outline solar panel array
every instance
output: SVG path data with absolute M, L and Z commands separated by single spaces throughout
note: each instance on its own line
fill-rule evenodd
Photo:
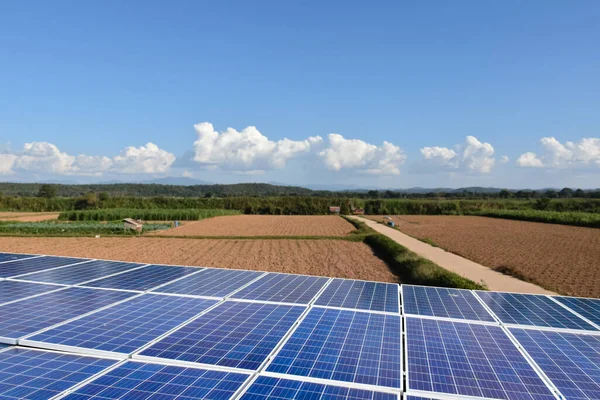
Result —
M 0 253 L 0 398 L 17 399 L 65 398 L 70 399 L 188 399 L 203 398 L 226 399 L 411 399 L 596 399 L 600 397 L 600 300 L 449 289 L 261 272 L 142 264 L 72 258 Z

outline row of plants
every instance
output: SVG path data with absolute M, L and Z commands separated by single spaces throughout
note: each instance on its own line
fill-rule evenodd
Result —
M 497 218 L 537 222 L 577 226 L 583 227 L 600 228 L 600 213 L 570 212 L 545 211 L 537 210 L 490 210 L 486 211 L 476 211 L 466 213 L 469 215 L 473 215 Z
M 236 210 L 212 209 L 102 209 L 98 210 L 72 211 L 62 212 L 59 216 L 59 220 L 80 221 L 116 221 L 125 218 L 131 218 L 149 221 L 194 221 L 218 216 L 237 215 L 242 213 Z
M 11 235 L 41 235 L 54 236 L 63 235 L 67 236 L 90 235 L 134 235 L 139 234 L 135 231 L 130 229 L 125 229 L 122 223 L 100 223 L 78 222 L 74 223 L 70 222 L 5 222 L 0 224 L 0 234 Z M 142 233 L 171 228 L 171 224 L 144 224 Z

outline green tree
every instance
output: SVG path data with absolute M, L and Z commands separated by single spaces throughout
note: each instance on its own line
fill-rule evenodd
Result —
M 348 201 L 342 201 L 340 210 L 340 214 L 343 215 L 347 215 L 351 214 L 350 206 Z
M 109 198 L 109 196 L 107 192 L 100 192 L 98 196 L 98 200 L 103 201 L 107 201 Z
M 570 188 L 564 188 L 557 194 L 562 198 L 569 198 L 573 196 L 573 190 Z
M 48 199 L 56 197 L 56 190 L 54 186 L 46 184 L 40 186 L 37 196 L 43 198 L 48 198 Z
M 573 197 L 579 198 L 583 198 L 585 197 L 585 193 L 582 189 L 578 189 L 574 192 Z
M 499 197 L 502 198 L 508 198 L 512 197 L 512 193 L 509 191 L 505 189 L 504 189 L 499 192 Z
M 544 193 L 544 197 L 551 198 L 556 198 L 558 197 L 558 193 L 554 190 L 548 190 Z

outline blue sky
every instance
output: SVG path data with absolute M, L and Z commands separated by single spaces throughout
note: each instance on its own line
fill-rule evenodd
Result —
M 600 187 L 600 2 L 581 0 L 575 3 L 562 1 L 494 2 L 469 1 L 381 2 L 206 2 L 202 1 L 2 2 L 0 15 L 0 180 L 135 181 L 167 176 L 189 176 L 209 182 L 273 181 L 294 184 L 333 184 L 386 187 L 483 185 L 515 188 L 557 186 Z

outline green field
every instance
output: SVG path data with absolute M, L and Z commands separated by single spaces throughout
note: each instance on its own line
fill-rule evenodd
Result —
M 242 214 L 238 211 L 217 209 L 216 210 L 206 209 L 152 209 L 148 210 L 140 209 L 103 209 L 99 210 L 71 211 L 61 213 L 58 220 L 79 221 L 118 221 L 127 218 L 141 219 L 147 221 L 194 221 L 217 216 L 235 215 Z
M 68 236 L 93 235 L 137 235 L 138 233 L 130 229 L 124 229 L 123 223 L 71 222 L 60 222 L 48 221 L 46 222 L 0 222 L 0 234 L 5 235 L 13 235 L 18 236 L 22 235 L 43 236 L 57 236 L 61 235 Z M 144 224 L 142 233 L 152 231 L 171 228 L 171 224 Z

